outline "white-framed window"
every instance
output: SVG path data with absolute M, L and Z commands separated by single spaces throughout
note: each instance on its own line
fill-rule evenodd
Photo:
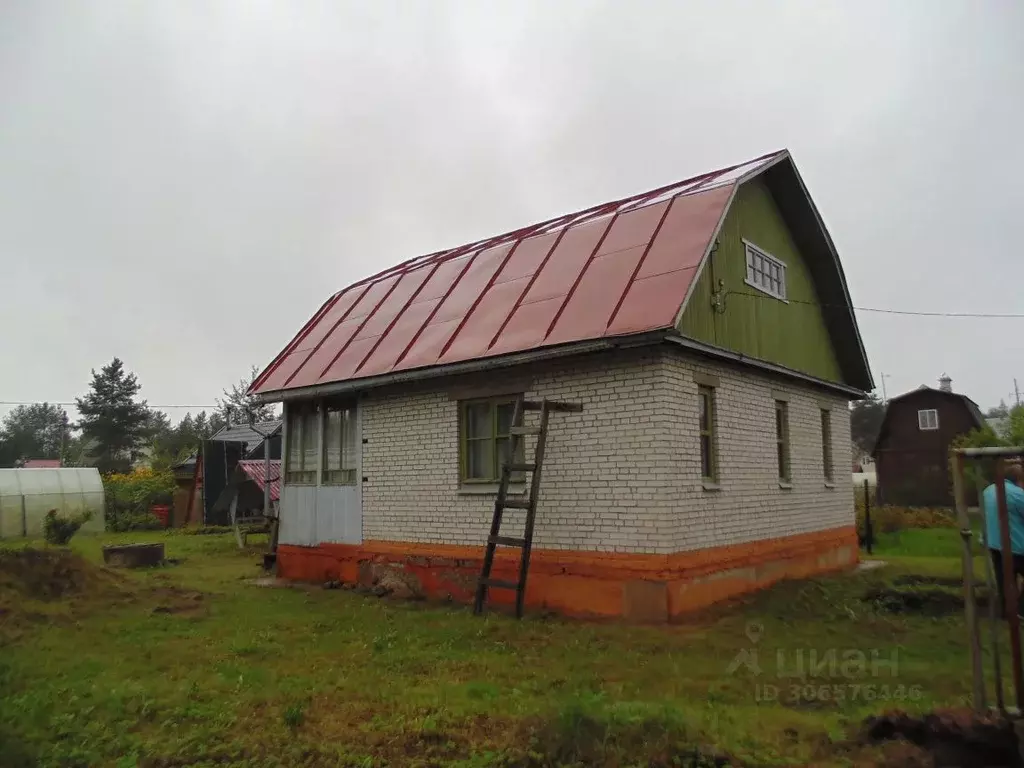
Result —
M 291 485 L 303 484 L 316 485 L 317 457 L 320 439 L 319 432 L 321 416 L 316 405 L 312 403 L 289 406 L 288 413 L 287 436 L 287 448 L 285 456 L 285 483 Z
M 324 421 L 324 432 L 321 485 L 355 485 L 358 464 L 356 430 L 356 412 L 354 404 L 338 404 L 328 403 L 325 408 Z
M 937 430 L 939 426 L 938 414 L 936 409 L 926 409 L 918 411 L 919 430 Z
M 744 240 L 746 264 L 746 276 L 745 283 L 759 290 L 783 301 L 787 300 L 786 264 L 780 260 L 772 256 L 748 241 Z

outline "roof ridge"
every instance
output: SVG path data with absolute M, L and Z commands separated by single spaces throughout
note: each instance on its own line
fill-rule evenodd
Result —
M 350 284 L 333 295 L 337 296 L 360 285 L 376 282 L 397 273 L 404 273 L 414 266 L 417 268 L 444 261 L 473 251 L 477 252 L 504 244 L 508 240 L 518 240 L 538 234 L 546 234 L 556 228 L 561 229 L 573 224 L 583 223 L 575 219 L 599 214 L 601 209 L 613 209 L 638 203 L 647 198 L 653 199 L 680 187 L 697 184 L 693 191 L 703 191 L 702 184 L 743 166 L 761 162 L 788 152 L 783 148 L 737 163 L 614 200 L 600 203 L 525 226 L 497 235 L 411 258 Z

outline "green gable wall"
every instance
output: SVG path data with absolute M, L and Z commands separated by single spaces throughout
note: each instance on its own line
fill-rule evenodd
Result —
M 770 193 L 760 178 L 744 183 L 737 192 L 719 234 L 718 243 L 695 286 L 680 322 L 679 330 L 685 336 L 752 357 L 784 366 L 825 380 L 842 382 L 840 367 L 818 303 L 819 299 L 812 278 Z M 746 265 L 743 238 L 787 264 L 787 303 L 761 292 L 745 283 Z M 725 282 L 719 309 L 713 309 L 712 302 L 720 281 Z

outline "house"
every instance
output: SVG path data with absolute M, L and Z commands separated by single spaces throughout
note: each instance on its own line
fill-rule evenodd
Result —
M 255 381 L 249 392 L 284 405 L 286 448 L 277 567 L 286 579 L 365 581 L 391 569 L 426 594 L 466 601 L 472 594 L 487 539 L 513 402 L 520 396 L 582 403 L 584 411 L 551 417 L 526 604 L 573 614 L 660 620 L 781 579 L 843 568 L 857 561 L 852 488 L 844 473 L 851 464 L 849 401 L 874 387 L 836 249 L 787 150 L 651 191 L 409 261 L 354 284 L 331 296 Z M 498 579 L 515 572 L 520 550 L 501 549 L 494 569 Z M 513 531 L 523 518 L 508 511 L 503 532 Z M 511 601 L 512 593 L 494 590 L 492 601 Z
M 876 463 L 879 503 L 913 507 L 951 507 L 954 503 L 949 458 L 950 446 L 957 437 L 984 425 L 984 418 L 977 404 L 965 395 L 953 392 L 950 377 L 943 375 L 938 389 L 923 386 L 889 400 L 873 453 Z
M 249 425 L 227 425 L 201 444 L 199 452 L 173 468 L 179 487 L 175 497 L 174 520 L 176 525 L 200 523 L 211 525 L 226 525 L 229 521 L 227 510 L 214 506 L 229 483 L 239 461 L 247 459 L 263 459 L 265 450 L 269 449 L 271 460 L 281 459 L 283 420 L 277 419 Z M 183 480 L 191 468 L 191 481 Z
M 62 464 L 60 459 L 46 459 L 35 458 L 31 459 L 26 459 L 20 466 L 20 468 L 27 469 L 50 469 L 61 468 Z

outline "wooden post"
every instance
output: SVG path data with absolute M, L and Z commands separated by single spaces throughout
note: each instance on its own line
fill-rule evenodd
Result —
M 235 533 L 237 542 L 240 549 L 244 549 L 245 545 L 245 540 L 240 530 L 237 518 L 238 490 L 236 489 L 230 505 L 230 520 Z
M 870 513 L 870 502 L 869 481 L 865 478 L 864 483 L 865 519 L 865 541 L 867 552 L 870 556 L 873 551 L 873 532 Z
M 998 618 L 996 598 L 998 591 L 991 553 L 991 542 L 988 541 L 985 515 L 983 491 L 979 484 L 978 493 L 978 508 L 981 514 L 981 531 L 983 550 L 985 558 L 986 579 L 989 592 L 988 606 L 990 635 L 992 650 L 995 695 L 997 708 L 1001 711 L 1005 711 L 1005 701 L 1002 677 L 1001 660 L 998 637 L 1001 630 L 1001 626 Z
M 22 493 L 20 497 L 21 516 L 22 524 L 22 537 L 28 537 L 27 520 L 27 511 L 24 493 Z
M 972 675 L 973 704 L 975 711 L 982 712 L 986 706 L 986 697 L 974 583 L 973 564 L 973 555 L 971 543 L 973 533 L 967 513 L 964 490 L 963 473 L 964 457 L 957 453 L 953 453 L 951 459 L 953 474 L 953 487 L 956 513 L 963 545 L 962 560 L 964 588 L 965 616 L 969 636 L 970 656 Z
M 995 481 L 1002 550 L 1002 564 L 1004 587 L 1006 617 L 1009 625 L 1011 658 L 1016 704 L 1019 711 L 1024 711 L 1024 670 L 1022 666 L 1018 591 L 1015 574 L 1005 484 L 1004 462 L 1000 458 L 996 464 Z

